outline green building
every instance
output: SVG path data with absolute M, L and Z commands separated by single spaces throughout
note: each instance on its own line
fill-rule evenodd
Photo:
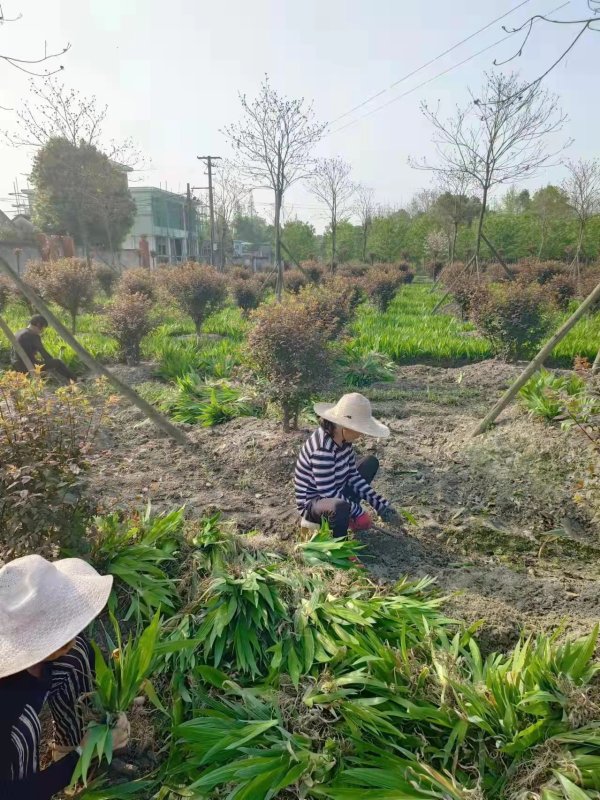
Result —
M 134 223 L 123 245 L 124 250 L 138 250 L 142 236 L 148 240 L 149 250 L 155 263 L 181 263 L 191 259 L 197 259 L 201 248 L 203 238 L 201 222 L 195 201 L 191 202 L 191 225 L 188 221 L 189 212 L 187 197 L 155 187 L 130 187 L 130 193 L 136 205 L 137 211 Z

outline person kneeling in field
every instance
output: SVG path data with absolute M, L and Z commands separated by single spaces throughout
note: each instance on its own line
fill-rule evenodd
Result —
M 378 471 L 379 463 L 376 457 L 368 456 L 357 461 L 351 444 L 363 436 L 387 438 L 390 432 L 387 427 L 373 418 L 369 399 L 358 393 L 345 394 L 336 404 L 318 403 L 313 407 L 320 420 L 320 426 L 303 445 L 296 464 L 295 475 L 295 491 L 298 510 L 307 521 L 320 524 L 323 519 L 328 520 L 334 538 L 345 536 L 349 528 L 353 531 L 367 531 L 373 524 L 372 517 L 361 508 L 361 500 L 365 501 L 387 522 L 396 522 L 400 517 L 387 500 L 375 492 L 370 484 Z
M 38 555 L 28 555 L 10 562 L 0 569 L 0 798 L 8 800 L 48 800 L 68 786 L 86 741 L 80 699 L 94 689 L 94 650 L 81 633 L 106 605 L 112 586 L 113 576 L 100 576 L 93 567 L 81 559 L 73 558 L 50 562 Z M 53 719 L 55 739 L 52 755 L 55 763 L 40 772 L 40 747 L 42 732 L 40 713 L 47 702 Z M 114 750 L 125 748 L 129 738 L 129 724 L 124 714 L 119 717 L 113 732 Z
M 52 371 L 69 381 L 77 381 L 77 376 L 59 359 L 55 359 L 47 352 L 42 343 L 41 335 L 48 326 L 47 320 L 42 315 L 34 315 L 29 322 L 28 327 L 18 332 L 15 337 L 34 366 L 41 365 L 43 374 Z M 14 371 L 26 373 L 27 369 L 17 352 L 13 351 L 11 357 L 11 364 Z

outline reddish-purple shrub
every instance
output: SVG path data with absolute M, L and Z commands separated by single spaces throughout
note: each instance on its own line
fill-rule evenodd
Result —
M 539 285 L 531 284 L 527 285 L 520 281 L 515 281 L 480 287 L 477 291 L 476 300 L 472 297 L 469 316 L 483 336 L 489 341 L 496 355 L 508 359 L 528 356 L 539 344 L 547 330 L 547 295 Z
M 229 281 L 229 286 L 232 297 L 235 303 L 242 311 L 245 316 L 252 310 L 257 308 L 261 301 L 263 288 L 259 280 L 252 278 L 238 278 Z
M 30 262 L 27 267 L 25 275 L 26 280 L 44 299 L 52 301 L 70 314 L 72 332 L 76 332 L 76 326 L 77 318 L 81 311 L 91 307 L 98 287 L 96 282 L 95 267 L 85 260 L 73 258 L 64 258 L 53 261 L 43 262 Z
M 201 332 L 202 325 L 206 317 L 223 307 L 227 298 L 227 285 L 225 277 L 210 266 L 188 263 L 167 272 L 165 276 L 167 286 L 170 293 L 182 310 L 190 316 L 194 322 L 197 334 Z
M 308 284 L 309 280 L 300 270 L 296 269 L 286 270 L 284 274 L 284 285 L 287 291 L 296 294 Z
M 126 270 L 122 275 L 119 281 L 118 288 L 119 294 L 127 293 L 132 294 L 141 294 L 153 301 L 156 299 L 157 289 L 157 280 L 156 275 L 146 268 L 141 267 Z
M 301 262 L 302 269 L 307 278 L 313 283 L 318 284 L 323 279 L 327 272 L 327 268 L 325 265 L 313 260 Z
M 248 349 L 250 360 L 256 373 L 267 385 L 271 396 L 282 409 L 284 430 L 288 431 L 291 425 L 296 426 L 298 414 L 303 404 L 317 391 L 321 391 L 330 378 L 333 360 L 327 348 L 327 337 L 323 326 L 314 324 L 314 310 L 294 297 L 281 303 L 273 304 L 263 304 L 253 315 L 254 324 L 248 336 Z
M 97 282 L 104 293 L 109 297 L 113 295 L 116 283 L 119 279 L 119 274 L 116 269 L 106 264 L 101 263 L 96 266 L 95 273 Z
M 147 295 L 140 293 L 132 293 L 124 291 L 116 295 L 111 305 L 106 311 L 107 327 L 107 332 L 116 339 L 120 346 L 122 355 L 128 364 L 133 365 L 138 364 L 140 360 L 140 347 L 142 339 L 157 325 L 151 319 L 152 301 Z

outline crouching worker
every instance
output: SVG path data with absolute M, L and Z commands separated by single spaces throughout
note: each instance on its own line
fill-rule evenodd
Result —
M 26 328 L 19 332 L 14 336 L 34 366 L 41 365 L 43 374 L 52 371 L 70 381 L 76 381 L 77 377 L 60 359 L 53 358 L 44 348 L 41 337 L 48 324 L 47 320 L 42 315 L 34 315 Z M 12 368 L 16 371 L 26 373 L 27 369 L 17 352 L 13 349 L 11 357 Z
M 318 403 L 313 407 L 320 420 L 320 426 L 304 444 L 297 460 L 295 472 L 295 491 L 298 510 L 307 521 L 317 523 L 327 520 L 334 537 L 346 536 L 349 528 L 354 531 L 367 530 L 372 526 L 372 517 L 361 508 L 361 500 L 366 501 L 385 521 L 392 522 L 400 519 L 388 501 L 374 491 L 371 484 L 379 468 L 377 457 L 369 456 L 356 461 L 352 444 L 362 436 L 385 438 L 389 437 L 389 429 L 372 417 L 370 401 L 361 394 L 352 393 L 343 396 L 336 404 Z
M 85 561 L 73 558 L 50 562 L 36 554 L 13 560 L 0 569 L 0 797 L 12 800 L 48 800 L 69 785 L 85 740 L 83 721 L 79 703 L 80 698 L 93 690 L 94 672 L 94 652 L 81 632 L 100 613 L 107 602 L 112 586 L 112 576 L 101 576 Z M 55 763 L 40 771 L 41 710 L 47 703 L 53 719 L 55 743 L 52 755 Z M 123 714 L 113 734 L 115 750 L 127 744 L 129 734 L 127 718 Z

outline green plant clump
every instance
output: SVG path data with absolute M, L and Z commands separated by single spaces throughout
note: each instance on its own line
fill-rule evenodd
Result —
M 144 692 L 156 710 L 143 717 L 156 745 L 152 771 L 122 788 L 122 797 L 138 792 L 155 800 L 197 797 L 206 800 L 264 800 L 282 798 L 361 800 L 368 793 L 380 800 L 454 800 L 526 798 L 533 800 L 598 800 L 600 789 L 600 691 L 598 687 L 597 626 L 586 637 L 573 641 L 547 635 L 523 637 L 510 652 L 482 654 L 476 638 L 476 625 L 467 628 L 443 615 L 443 599 L 432 593 L 429 579 L 380 588 L 347 564 L 358 548 L 345 541 L 331 540 L 325 528 L 295 551 L 268 552 L 248 538 L 226 532 L 215 515 L 188 532 L 188 550 L 179 567 L 177 610 L 165 609 L 159 627 L 156 614 L 148 628 L 123 643 L 120 633 L 99 652 L 98 690 L 93 699 L 92 738 L 77 773 L 84 776 L 91 759 L 111 754 L 110 728 L 118 712 L 129 709 L 138 693 Z M 100 774 L 90 797 L 113 797 Z M 128 602 L 117 585 L 118 611 Z M 117 654 L 107 660 L 103 653 L 114 648 Z
M 533 377 L 532 377 L 520 391 L 520 398 L 531 414 L 552 421 L 564 411 L 566 400 L 580 395 L 585 392 L 586 385 L 584 380 L 576 375 L 562 376 L 543 369 Z

